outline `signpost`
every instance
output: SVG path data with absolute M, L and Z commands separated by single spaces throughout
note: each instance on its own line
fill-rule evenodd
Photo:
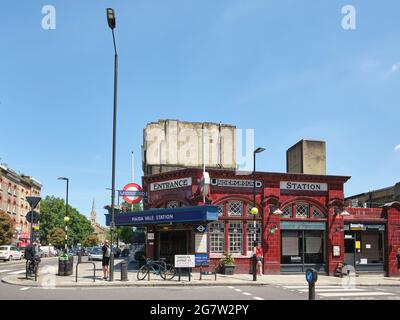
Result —
M 26 217 L 26 220 L 30 223 L 37 224 L 39 221 L 40 216 L 39 212 L 38 212 L 34 210 L 31 210 L 33 211 L 27 213 L 25 217 Z
M 174 264 L 175 268 L 177 268 L 179 272 L 179 282 L 181 279 L 181 268 L 189 268 L 189 281 L 191 281 L 191 268 L 195 267 L 195 255 L 175 255 L 174 258 Z
M 27 195 L 26 200 L 29 204 L 31 208 L 31 212 L 27 214 L 31 215 L 30 216 L 31 229 L 30 234 L 30 243 L 34 242 L 33 241 L 33 224 L 38 222 L 39 221 L 35 222 L 34 215 L 34 210 L 39 203 L 41 199 L 41 197 L 28 196 Z M 37 220 L 39 220 L 39 215 L 37 215 Z
M 130 183 L 126 185 L 125 185 L 122 190 L 119 191 L 119 195 L 122 196 L 126 203 L 133 204 L 139 203 L 146 194 L 138 184 L 134 183 Z

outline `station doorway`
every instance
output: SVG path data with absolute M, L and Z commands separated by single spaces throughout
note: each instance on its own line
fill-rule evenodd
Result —
M 174 255 L 181 254 L 190 254 L 190 230 L 177 230 L 167 231 L 159 230 L 158 233 L 158 258 L 165 258 L 167 263 L 174 264 Z

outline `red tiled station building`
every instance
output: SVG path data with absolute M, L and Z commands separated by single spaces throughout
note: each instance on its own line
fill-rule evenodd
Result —
M 259 172 L 255 173 L 256 187 L 256 203 L 259 213 L 255 216 L 250 213 L 253 203 L 253 174 L 242 174 L 233 170 L 208 170 L 211 181 L 205 204 L 218 206 L 218 220 L 207 224 L 207 249 L 211 265 L 217 264 L 223 253 L 228 252 L 235 257 L 236 273 L 251 273 L 251 259 L 254 247 L 254 233 L 257 242 L 261 242 L 264 254 L 263 269 L 265 274 L 274 274 L 303 272 L 310 266 L 330 275 L 334 274 L 339 262 L 344 262 L 355 267 L 356 271 L 371 272 L 384 272 L 389 276 L 399 276 L 396 257 L 397 251 L 400 247 L 400 203 L 390 203 L 381 208 L 344 208 L 344 185 L 350 177 L 338 176 Z M 171 208 L 203 205 L 203 197 L 201 181 L 203 172 L 199 169 L 182 169 L 143 177 L 143 189 L 149 194 L 144 204 L 145 209 L 156 208 Z M 187 224 L 147 225 L 147 233 L 152 234 L 152 238 L 147 240 L 146 251 L 147 257 L 154 258 L 165 257 L 171 261 L 174 254 L 195 254 L 197 245 L 195 225 Z M 283 214 L 279 214 L 278 207 Z

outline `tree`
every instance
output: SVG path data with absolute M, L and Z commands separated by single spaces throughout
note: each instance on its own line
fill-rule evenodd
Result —
M 9 215 L 5 212 L 1 210 L 0 211 L 0 245 L 6 245 L 11 244 L 12 238 L 15 231 L 14 228 L 14 224 L 12 220 Z
M 90 247 L 97 246 L 99 243 L 99 239 L 97 235 L 93 234 L 91 235 L 90 235 L 85 239 L 83 243 L 85 247 Z
M 66 208 L 64 200 L 53 196 L 48 196 L 42 200 L 40 209 L 41 213 L 40 220 L 40 239 L 42 243 L 47 243 L 47 236 L 52 228 L 59 228 L 64 229 L 65 227 L 64 219 L 66 212 Z M 89 220 L 76 209 L 68 205 L 68 213 L 70 220 L 68 223 L 68 245 L 76 245 L 77 243 L 81 243 L 94 231 Z
M 52 244 L 53 245 L 57 248 L 63 248 L 65 244 L 65 231 L 61 228 L 54 228 L 50 230 L 48 235 L 47 236 L 47 242 Z

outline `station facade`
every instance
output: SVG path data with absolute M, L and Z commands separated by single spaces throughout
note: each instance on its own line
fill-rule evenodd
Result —
M 256 205 L 259 211 L 256 217 L 249 212 L 253 206 L 253 175 L 225 169 L 206 170 L 210 176 L 210 186 L 204 203 L 202 180 L 203 173 L 201 169 L 183 169 L 169 172 L 144 176 L 142 180 L 144 190 L 148 195 L 143 209 L 158 212 L 176 211 L 176 215 L 185 214 L 185 209 L 205 205 L 217 208 L 217 213 L 213 219 L 191 221 L 187 219 L 153 222 L 146 225 L 147 230 L 146 253 L 149 258 L 166 258 L 172 263 L 174 254 L 206 254 L 212 266 L 217 264 L 223 253 L 230 253 L 235 257 L 236 273 L 251 273 L 251 257 L 253 253 L 254 239 L 262 244 L 264 257 L 263 268 L 265 274 L 272 274 L 304 272 L 308 267 L 313 267 L 326 274 L 333 275 L 339 262 L 353 265 L 358 272 L 381 272 L 389 276 L 399 276 L 396 255 L 400 245 L 400 203 L 395 202 L 389 203 L 380 208 L 346 208 L 344 204 L 344 185 L 350 177 L 339 176 L 281 173 L 256 172 Z M 283 214 L 274 214 L 279 207 Z

